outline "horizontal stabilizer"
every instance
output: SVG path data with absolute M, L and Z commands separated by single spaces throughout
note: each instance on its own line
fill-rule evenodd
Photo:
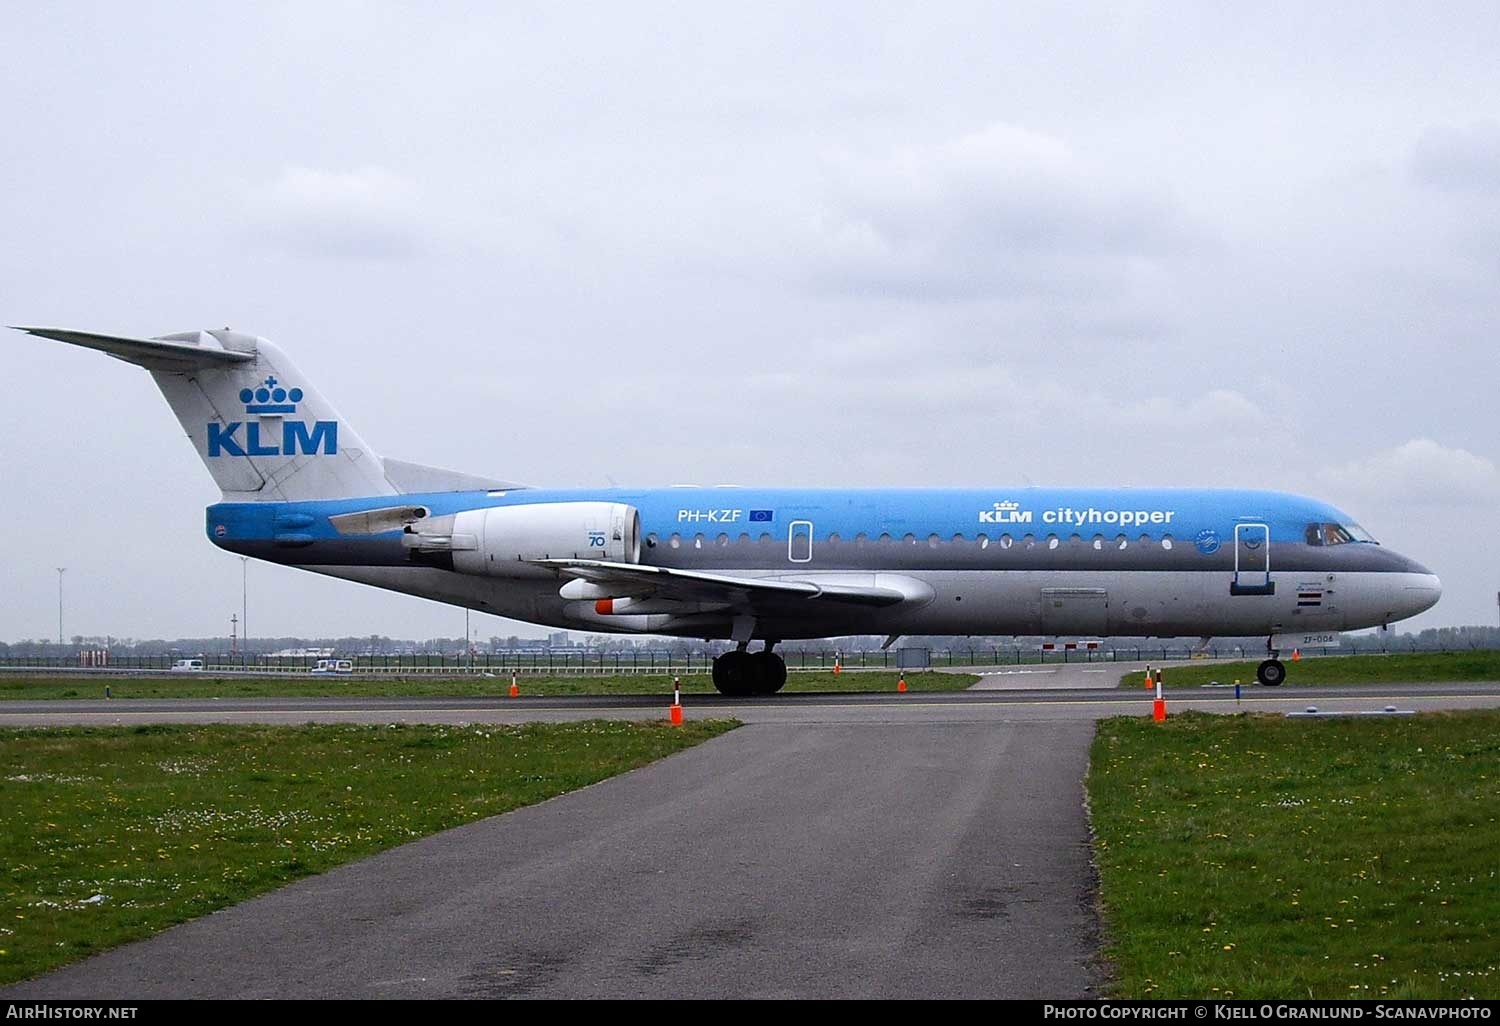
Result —
M 233 351 L 222 348 L 212 336 L 205 333 L 189 333 L 188 338 L 210 339 L 214 344 L 184 340 L 181 335 L 174 339 L 140 339 L 100 334 L 75 330 L 44 327 L 12 326 L 33 335 L 100 351 L 124 361 L 154 371 L 180 373 L 211 367 L 225 368 L 255 359 L 255 353 Z

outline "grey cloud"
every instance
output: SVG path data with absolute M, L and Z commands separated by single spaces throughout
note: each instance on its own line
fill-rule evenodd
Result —
M 1493 508 L 1500 500 L 1500 470 L 1493 461 L 1462 448 L 1445 446 L 1429 438 L 1416 438 L 1385 452 L 1324 470 L 1320 478 L 1328 485 L 1359 497 L 1385 501 L 1398 501 L 1409 504 Z
M 1058 138 L 1006 124 L 993 124 L 977 132 L 931 146 L 909 147 L 875 160 L 845 157 L 838 162 L 830 207 L 815 228 L 821 259 L 816 276 L 828 288 L 934 298 L 988 298 L 1010 296 L 1115 296 L 1129 293 L 1134 280 L 1187 236 L 1181 216 L 1165 198 L 1146 189 L 1121 185 L 1094 171 Z
M 346 259 L 379 260 L 405 259 L 416 255 L 421 248 L 423 219 L 414 187 L 401 177 L 381 167 L 367 166 L 351 171 L 331 171 L 302 167 L 287 167 L 273 181 L 249 189 L 246 201 L 251 230 L 260 237 L 296 255 Z
M 1500 195 L 1500 122 L 1483 121 L 1461 127 L 1439 126 L 1428 129 L 1418 141 L 1413 151 L 1411 164 L 1414 177 L 1424 185 L 1451 191 Z

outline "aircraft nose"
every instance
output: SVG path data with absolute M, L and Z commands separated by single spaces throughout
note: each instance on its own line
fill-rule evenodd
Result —
M 1428 572 L 1419 574 L 1408 574 L 1401 587 L 1399 603 L 1402 609 L 1401 618 L 1415 616 L 1433 607 L 1440 599 L 1442 592 L 1441 582 L 1437 575 Z

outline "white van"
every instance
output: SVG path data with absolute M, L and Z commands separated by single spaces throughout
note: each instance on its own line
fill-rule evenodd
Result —
M 199 672 L 204 670 L 204 661 L 201 659 L 179 659 L 174 662 L 170 669 L 173 672 Z
M 353 672 L 353 664 L 351 660 L 345 659 L 320 659 L 310 673 L 317 674 L 349 674 Z

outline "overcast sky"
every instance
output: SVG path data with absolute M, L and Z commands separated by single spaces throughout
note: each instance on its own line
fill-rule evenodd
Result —
M 1408 627 L 1495 622 L 1500 575 L 1500 433 L 1496 433 L 1500 311 L 1500 19 L 1493 3 L 1154 4 L 1109 4 L 523 5 L 6 3 L 0 78 L 0 320 L 143 335 L 227 325 L 276 340 L 380 453 L 543 485 L 722 483 L 805 485 L 1226 485 L 1303 491 L 1343 506 L 1379 538 L 1442 575 L 1445 599 Z M 0 407 L 0 488 L 12 518 L 0 558 L 0 640 L 56 635 L 57 566 L 69 566 L 66 633 L 165 636 L 224 634 L 240 599 L 240 563 L 204 538 L 202 510 L 218 493 L 146 373 L 97 354 L 9 332 L 0 342 L 11 384 Z M 249 568 L 252 634 L 461 634 L 461 610 L 258 563 Z M 541 633 L 476 613 L 475 634 Z

